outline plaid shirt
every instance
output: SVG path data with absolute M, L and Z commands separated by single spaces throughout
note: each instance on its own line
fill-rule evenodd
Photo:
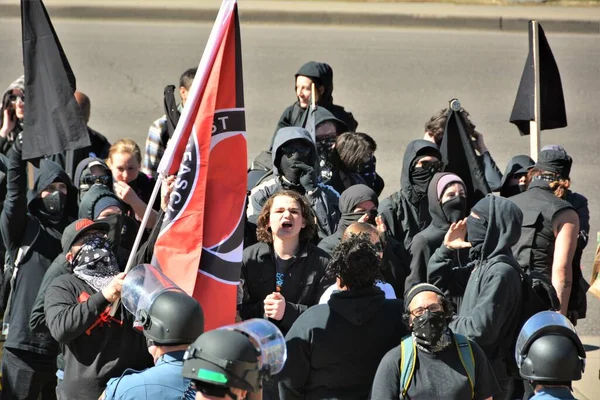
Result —
M 162 138 L 167 136 L 167 120 L 166 115 L 163 115 L 150 126 L 145 146 L 145 152 L 143 160 L 143 164 L 141 169 L 142 173 L 154 178 L 158 175 L 157 170 L 161 159 L 164 153 L 167 143 L 164 143 Z M 178 110 L 181 114 L 182 109 L 182 105 L 178 105 Z

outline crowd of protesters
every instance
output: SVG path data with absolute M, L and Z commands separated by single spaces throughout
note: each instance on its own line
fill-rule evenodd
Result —
M 399 190 L 386 198 L 380 198 L 385 183 L 377 172 L 375 139 L 358 131 L 354 115 L 333 102 L 333 71 L 327 63 L 308 62 L 295 75 L 296 101 L 283 111 L 273 137 L 249 168 L 245 242 L 241 269 L 237 314 L 239 320 L 267 319 L 285 335 L 288 357 L 281 374 L 265 377 L 261 396 L 266 399 L 384 399 L 407 398 L 456 399 L 524 399 L 570 385 L 571 379 L 522 379 L 514 359 L 515 343 L 526 317 L 529 283 L 534 281 L 548 293 L 549 307 L 575 324 L 585 316 L 585 292 L 580 263 L 590 230 L 587 198 L 570 190 L 572 159 L 561 145 L 544 146 L 535 162 L 525 155 L 515 155 L 502 175 L 465 109 L 459 111 L 482 175 L 492 194 L 477 197 L 470 186 L 473 177 L 446 171 L 441 148 L 451 110 L 442 109 L 425 122 L 425 132 L 406 145 Z M 74 151 L 72 171 L 66 163 L 67 154 L 50 155 L 29 165 L 21 159 L 26 96 L 23 76 L 10 84 L 2 98 L 0 133 L 1 256 L 4 260 L 0 301 L 3 314 L 2 399 L 109 399 L 252 398 L 254 388 L 226 367 L 239 362 L 242 369 L 256 362 L 244 339 L 231 333 L 230 346 L 216 344 L 230 335 L 203 334 L 202 310 L 194 299 L 169 292 L 141 329 L 134 329 L 134 317 L 122 307 L 112 311 L 111 305 L 120 298 L 125 266 L 146 208 L 152 208 L 136 260 L 149 263 L 175 178 L 165 178 L 159 199 L 149 205 L 159 163 L 171 135 L 174 116 L 167 113 L 150 126 L 144 152 L 134 140 L 122 138 L 111 145 L 103 135 L 88 127 L 91 146 Z M 221 368 L 226 385 L 204 382 L 199 371 L 183 376 L 184 358 L 195 361 L 196 355 Z M 192 68 L 182 73 L 179 84 L 182 111 L 196 71 Z M 74 92 L 85 122 L 89 121 L 91 101 L 84 93 Z M 306 126 L 312 100 L 318 107 L 313 131 Z

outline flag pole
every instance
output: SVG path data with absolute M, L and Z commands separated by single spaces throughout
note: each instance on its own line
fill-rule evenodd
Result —
M 148 203 L 134 242 L 124 271 L 126 274 L 130 271 L 133 266 L 137 251 L 140 244 L 146 227 L 150 216 L 153 210 L 153 206 L 160 191 L 163 178 L 161 173 L 159 174 Z M 116 300 L 111 306 L 110 316 L 115 317 L 116 311 L 119 307 L 120 300 Z
M 314 110 L 316 106 L 315 91 L 315 86 L 314 82 L 312 83 L 311 84 L 311 102 L 312 110 Z
M 538 30 L 539 25 L 537 21 L 530 21 L 530 29 L 532 29 L 532 53 L 534 77 L 534 120 L 530 121 L 530 155 L 533 160 L 537 162 L 537 159 L 540 147 L 540 110 L 540 77 L 539 54 L 539 28 Z

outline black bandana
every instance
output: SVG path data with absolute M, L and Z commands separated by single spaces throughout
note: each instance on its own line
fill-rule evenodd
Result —
M 115 257 L 110 250 L 110 246 L 108 241 L 104 235 L 98 234 L 86 238 L 83 245 L 73 260 L 73 274 L 87 283 L 96 290 L 100 291 L 105 288 L 108 284 L 120 271 Z

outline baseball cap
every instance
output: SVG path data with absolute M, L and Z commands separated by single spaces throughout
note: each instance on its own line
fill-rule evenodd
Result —
M 85 218 L 84 219 L 80 219 L 72 223 L 66 227 L 63 233 L 61 241 L 62 248 L 64 252 L 68 252 L 78 239 L 87 232 L 94 230 L 100 231 L 108 233 L 110 229 L 110 225 L 106 222 L 100 221 L 95 221 Z

